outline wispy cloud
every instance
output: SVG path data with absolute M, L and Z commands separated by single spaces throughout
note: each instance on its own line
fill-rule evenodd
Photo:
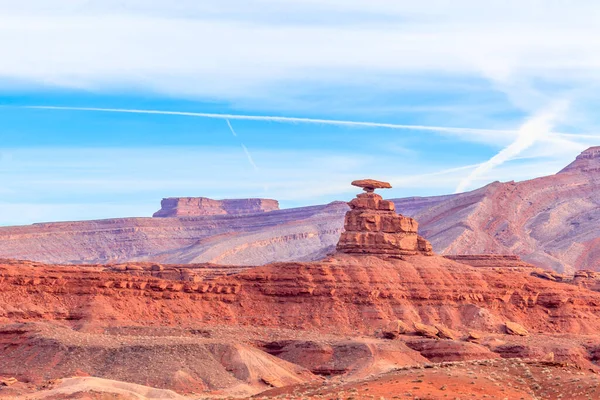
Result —
M 565 113 L 567 106 L 566 102 L 563 101 L 555 103 L 548 109 L 536 114 L 529 119 L 520 127 L 517 139 L 498 153 L 493 157 L 487 161 L 481 164 L 459 183 L 455 192 L 462 192 L 470 186 L 472 182 L 492 169 L 501 165 L 517 156 L 541 139 L 546 135 L 552 134 L 551 130 L 556 121 Z
M 0 66 L 0 75 L 58 85 L 99 88 L 106 84 L 140 85 L 168 93 L 227 96 L 251 96 L 278 83 L 302 80 L 362 82 L 365 76 L 379 76 L 378 85 L 386 85 L 384 75 L 390 72 L 435 71 L 462 74 L 481 74 L 498 78 L 514 75 L 564 77 L 564 70 L 593 71 L 599 60 L 598 25 L 594 18 L 600 6 L 596 2 L 583 0 L 574 5 L 556 2 L 542 6 L 534 2 L 526 6 L 514 0 L 483 5 L 475 0 L 454 1 L 451 8 L 436 0 L 423 1 L 416 4 L 408 1 L 340 2 L 290 1 L 284 7 L 277 1 L 261 1 L 260 6 L 252 7 L 240 0 L 222 2 L 209 6 L 189 1 L 177 2 L 153 0 L 145 2 L 69 2 L 51 7 L 44 0 L 24 1 L 17 2 L 1 1 L 0 24 L 3 34 L 14 39 L 0 43 L 1 54 L 10 54 Z M 57 42 L 62 45 L 56 51 L 51 51 Z
M 89 93 L 147 93 L 169 99 L 205 100 L 237 111 L 205 113 L 163 110 L 137 110 L 125 102 L 78 103 L 62 98 L 59 102 L 40 101 L 36 104 L 111 104 L 104 108 L 42 106 L 37 109 L 130 113 L 183 116 L 225 120 L 234 137 L 242 121 L 282 122 L 281 136 L 295 129 L 291 124 L 312 124 L 311 131 L 331 126 L 333 132 L 352 132 L 352 128 L 377 128 L 381 146 L 374 152 L 352 153 L 359 145 L 327 149 L 326 155 L 313 151 L 287 151 L 284 158 L 254 139 L 250 150 L 240 141 L 245 159 L 238 148 L 215 151 L 169 152 L 145 154 L 122 154 L 123 159 L 111 155 L 114 150 L 83 151 L 87 158 L 68 151 L 63 158 L 43 150 L 18 153 L 3 173 L 9 203 L 23 198 L 68 202 L 68 195 L 95 198 L 103 194 L 122 200 L 173 195 L 243 196 L 263 194 L 255 190 L 268 185 L 270 196 L 298 203 L 332 199 L 342 194 L 354 175 L 386 178 L 386 173 L 399 187 L 392 196 L 435 193 L 469 188 L 497 179 L 525 178 L 548 173 L 589 144 L 600 142 L 597 96 L 600 85 L 600 26 L 597 22 L 600 5 L 597 1 L 545 2 L 457 0 L 453 2 L 364 0 L 275 0 L 169 1 L 165 0 L 84 2 L 78 1 L 0 0 L 0 92 L 28 87 L 83 89 Z M 537 118 L 546 105 L 556 98 L 569 98 L 572 106 L 558 125 Z M 408 152 L 392 154 L 390 144 L 400 137 Z M 220 168 L 218 177 L 200 176 L 208 167 Z M 95 210 L 90 216 L 109 216 L 107 211 Z M 331 147 L 347 144 L 342 135 Z M 0 218 L 15 218 L 0 209 Z M 435 142 L 421 132 L 440 136 Z M 87 172 L 69 166 L 75 161 Z M 160 170 L 159 165 L 170 165 L 169 171 Z M 52 219 L 53 207 L 48 207 L 48 218 Z M 521 121 L 530 121 L 517 130 Z

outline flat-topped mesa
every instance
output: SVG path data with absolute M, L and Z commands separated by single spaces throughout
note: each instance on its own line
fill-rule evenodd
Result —
M 378 188 L 392 188 L 389 183 L 367 179 L 351 182 L 355 186 L 361 187 L 367 192 L 356 195 L 358 196 L 347 204 L 352 208 L 345 214 L 345 230 L 342 234 L 337 245 L 337 250 L 343 253 L 385 255 L 415 255 L 420 254 L 433 255 L 431 244 L 426 240 L 418 235 L 418 223 L 412 218 L 403 216 L 395 212 L 395 204 L 391 201 L 385 200 L 373 191 Z
M 217 215 L 244 215 L 279 210 L 279 205 L 278 200 L 253 198 L 245 199 L 235 199 L 215 200 L 204 197 L 176 197 L 174 198 L 164 198 L 161 202 L 161 209 L 152 215 L 155 217 L 185 217 Z

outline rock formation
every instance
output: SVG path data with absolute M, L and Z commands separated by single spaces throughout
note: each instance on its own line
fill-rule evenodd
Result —
M 24 259 L 57 264 L 69 263 L 76 264 L 117 263 L 133 261 L 150 261 L 162 263 L 201 263 L 208 262 L 233 265 L 262 265 L 273 261 L 312 260 L 321 258 L 334 249 L 343 228 L 343 217 L 348 208 L 346 202 L 336 202 L 323 206 L 313 206 L 242 215 L 222 215 L 176 218 L 128 218 L 87 221 L 43 223 L 25 226 L 9 227 L 0 227 L 0 258 Z
M 600 146 L 596 146 L 589 148 L 576 157 L 576 160 L 560 171 L 560 173 L 571 172 L 576 172 L 578 171 L 587 173 L 600 171 Z
M 580 286 L 578 282 L 557 282 L 532 276 L 531 268 L 476 268 L 438 256 L 387 257 L 338 253 L 316 263 L 281 263 L 221 273 L 197 273 L 201 280 L 189 280 L 182 272 L 190 267 L 128 264 L 125 268 L 93 266 L 51 266 L 25 262 L 0 262 L 0 375 L 43 385 L 45 380 L 85 374 L 187 392 L 237 390 L 242 384 L 247 395 L 274 387 L 316 380 L 312 374 L 343 375 L 345 380 L 388 371 L 392 368 L 436 362 L 509 357 L 536 359 L 553 351 L 556 362 L 568 362 L 586 369 L 597 368 L 592 362 L 600 357 L 600 339 L 593 339 L 600 328 L 600 293 Z M 507 321 L 514 321 L 529 332 L 529 336 L 509 334 Z M 479 346 L 467 342 L 474 331 L 482 333 L 478 338 Z M 195 269 L 216 267 L 197 265 Z M 179 274 L 166 274 L 175 269 Z
M 383 200 L 381 196 L 373 192 L 377 188 L 391 188 L 390 183 L 369 179 L 351 182 L 351 184 L 363 188 L 366 192 L 358 195 L 348 203 L 351 209 L 346 213 L 344 226 L 345 230 L 342 234 L 336 248 L 339 252 L 359 254 L 377 254 L 394 256 L 422 254 L 432 255 L 432 248 L 428 241 L 418 235 L 418 223 L 413 219 L 396 213 L 394 202 L 387 200 Z
M 342 377 L 336 382 L 347 383 L 383 378 L 404 368 L 433 367 L 431 363 L 476 361 L 480 362 L 519 357 L 519 363 L 538 362 L 552 352 L 552 363 L 570 363 L 582 370 L 600 371 L 596 364 L 600 354 L 600 298 L 593 273 L 579 274 L 578 279 L 560 281 L 512 256 L 476 256 L 447 258 L 433 254 L 427 242 L 418 236 L 416 220 L 396 214 L 394 204 L 373 192 L 386 184 L 371 180 L 353 182 L 366 190 L 351 201 L 338 252 L 314 262 L 291 262 L 244 268 L 210 264 L 174 265 L 151 263 L 76 266 L 46 265 L 34 262 L 0 260 L 0 376 L 11 376 L 30 385 L 24 389 L 44 388 L 52 381 L 72 376 L 89 376 L 175 390 L 182 393 L 241 397 L 278 389 L 293 391 L 299 385 L 323 386 L 333 374 Z M 472 387 L 475 377 L 454 381 L 439 374 L 445 381 L 439 392 L 448 395 L 450 385 Z M 515 373 L 514 382 L 532 376 L 525 371 Z M 562 365 L 552 371 L 568 376 Z M 415 391 L 422 379 L 411 380 Z M 227 221 L 244 218 L 220 216 Z M 481 393 L 494 393 L 489 386 Z
M 137 261 L 149 261 L 169 263 L 211 263 L 238 265 L 260 265 L 276 261 L 306 261 L 317 260 L 334 251 L 344 224 L 344 215 L 348 209 L 347 203 L 335 202 L 331 204 L 247 214 L 228 214 L 189 216 L 180 218 L 133 218 L 37 224 L 18 227 L 0 227 L 0 257 L 26 259 L 51 263 L 107 263 Z M 482 254 L 519 255 L 523 261 L 568 274 L 578 270 L 600 271 L 600 202 L 600 175 L 597 168 L 600 164 L 600 148 L 592 147 L 578 156 L 576 160 L 557 174 L 521 182 L 496 182 L 471 192 L 441 196 L 391 199 L 403 215 L 419 220 L 419 233 L 430 242 L 437 253 L 447 255 Z M 477 263 L 494 265 L 502 260 L 481 260 Z M 466 257 L 456 261 L 467 263 Z
M 557 174 L 520 182 L 493 183 L 471 192 L 458 194 L 442 200 L 431 207 L 426 206 L 410 215 L 420 221 L 422 234 L 430 240 L 435 250 L 443 254 L 516 254 L 527 262 L 563 273 L 572 273 L 579 269 L 600 270 L 600 233 L 598 222 L 600 218 L 600 147 L 593 147 L 579 154 L 576 160 Z M 404 200 L 395 203 L 404 207 Z
M 203 398 L 252 396 L 261 393 L 261 398 L 307 398 L 311 392 L 322 398 L 361 398 L 399 393 L 419 394 L 419 398 L 482 398 L 568 398 L 596 398 L 600 355 L 600 298 L 599 273 L 581 271 L 573 280 L 535 267 L 509 255 L 443 257 L 433 254 L 428 242 L 418 236 L 416 220 L 396 213 L 394 204 L 373 192 L 390 185 L 384 182 L 365 180 L 352 182 L 366 190 L 350 202 L 337 252 L 314 262 L 287 262 L 241 267 L 207 264 L 171 265 L 147 262 L 104 265 L 45 265 L 32 261 L 0 260 L 0 384 L 3 398 L 80 398 L 183 398 L 167 389 Z M 217 229 L 219 222 L 230 223 L 246 233 L 261 222 L 287 215 L 282 211 L 274 211 L 263 217 L 221 215 L 205 219 L 205 230 Z M 102 386 L 81 386 L 78 393 L 66 391 L 64 378 L 103 379 Z M 316 224 L 343 210 L 339 204 L 332 204 L 329 212 L 316 208 L 309 218 L 315 229 L 324 229 Z M 137 388 L 119 392 L 127 397 L 82 394 L 111 386 L 128 388 Z M 168 226 L 169 220 L 198 223 L 203 217 L 145 219 L 152 226 Z M 220 240 L 230 240 L 226 232 L 214 238 L 203 238 L 203 246 L 218 247 Z M 105 235 L 110 235 L 111 221 L 104 221 Z M 269 242 L 254 252 L 270 250 Z M 60 233 L 61 224 L 49 227 Z
M 387 182 L 379 181 L 371 179 L 364 179 L 360 180 L 356 180 L 350 183 L 354 186 L 360 187 L 368 193 L 373 193 L 375 189 L 382 188 L 391 188 L 391 185 Z
M 242 215 L 267 212 L 276 210 L 280 210 L 278 200 L 253 198 L 247 199 L 235 199 L 215 200 L 204 197 L 175 197 L 173 198 L 164 198 L 161 202 L 161 209 L 154 214 L 153 217 L 179 217 L 200 216 L 223 215 Z

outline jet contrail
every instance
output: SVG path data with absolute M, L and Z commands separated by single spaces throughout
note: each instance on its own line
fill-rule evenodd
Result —
M 477 178 L 488 171 L 512 159 L 523 151 L 530 147 L 545 135 L 552 134 L 551 130 L 555 122 L 567 108 L 567 103 L 563 101 L 555 103 L 549 108 L 539 113 L 534 115 L 519 128 L 517 139 L 490 159 L 480 165 L 458 184 L 455 193 L 463 192 Z
M 226 119 L 227 124 L 229 128 L 233 135 L 237 137 L 237 135 L 232 126 L 229 120 L 230 119 Z
M 495 135 L 496 136 L 503 134 L 517 134 L 516 130 L 506 130 L 467 128 L 415 125 L 410 125 L 386 123 L 339 120 L 292 117 L 266 116 L 231 114 L 200 113 L 194 112 L 169 111 L 157 110 L 122 109 L 104 108 L 78 107 L 48 106 L 23 106 L 20 108 L 36 109 L 59 110 L 84 111 L 145 114 L 172 115 L 231 120 L 244 120 L 265 121 L 285 123 L 297 123 L 318 124 L 342 126 L 357 127 L 370 127 L 396 129 L 456 133 L 465 133 Z
M 240 143 L 243 150 L 249 162 L 253 167 L 258 172 L 258 168 L 253 159 L 249 151 L 246 146 L 242 143 Z M 237 137 L 237 135 L 230 122 L 227 118 L 226 120 L 227 124 L 233 136 Z
M 225 119 L 231 129 L 230 120 L 243 120 L 264 121 L 284 123 L 300 123 L 355 127 L 369 127 L 395 129 L 438 132 L 442 133 L 487 135 L 488 137 L 503 138 L 507 135 L 517 137 L 515 141 L 489 160 L 480 165 L 458 185 L 456 191 L 463 191 L 471 182 L 482 174 L 495 167 L 502 164 L 517 155 L 542 137 L 533 137 L 522 132 L 526 124 L 518 130 L 511 130 L 468 128 L 397 124 L 359 121 L 291 117 L 208 113 L 173 111 L 105 108 L 89 107 L 45 106 L 22 106 L 19 108 L 104 112 L 146 114 L 185 116 L 218 119 Z M 558 137 L 568 141 L 576 138 L 599 139 L 600 135 L 587 135 L 553 132 L 546 132 L 549 138 Z
M 243 149 L 246 155 L 249 162 L 253 167 L 257 172 L 258 170 L 258 168 L 253 159 L 250 153 L 244 144 L 242 142 L 241 146 Z

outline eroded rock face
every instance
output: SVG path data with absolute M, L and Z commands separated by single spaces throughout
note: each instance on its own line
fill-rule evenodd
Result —
M 387 183 L 371 180 L 353 181 L 353 185 L 363 187 L 366 192 L 358 195 L 349 204 L 351 210 L 346 213 L 344 226 L 345 230 L 342 234 L 337 245 L 337 250 L 344 253 L 367 254 L 399 255 L 432 254 L 432 248 L 428 241 L 418 235 L 418 224 L 414 219 L 395 213 L 395 204 L 391 201 L 385 200 L 379 195 L 372 192 L 376 188 L 392 187 Z
M 520 182 L 496 182 L 474 191 L 445 197 L 411 200 L 395 200 L 396 206 L 408 211 L 420 224 L 422 234 L 430 241 L 437 252 L 446 255 L 469 254 L 517 254 L 526 262 L 562 273 L 571 274 L 577 270 L 598 270 L 600 265 L 600 240 L 598 228 L 600 217 L 600 207 L 597 199 L 600 192 L 600 147 L 591 147 L 580 154 L 575 161 L 556 174 Z
M 241 215 L 258 213 L 279 210 L 279 205 L 278 200 L 253 198 L 249 199 L 235 199 L 215 200 L 203 197 L 178 197 L 174 198 L 166 198 L 161 201 L 161 209 L 154 214 L 153 217 L 167 217 L 223 215 Z
M 596 147 L 591 147 L 584 151 L 578 156 L 577 156 L 575 161 L 570 164 L 561 171 L 561 173 L 566 172 L 580 171 L 588 173 L 600 171 L 600 146 L 594 146 Z

